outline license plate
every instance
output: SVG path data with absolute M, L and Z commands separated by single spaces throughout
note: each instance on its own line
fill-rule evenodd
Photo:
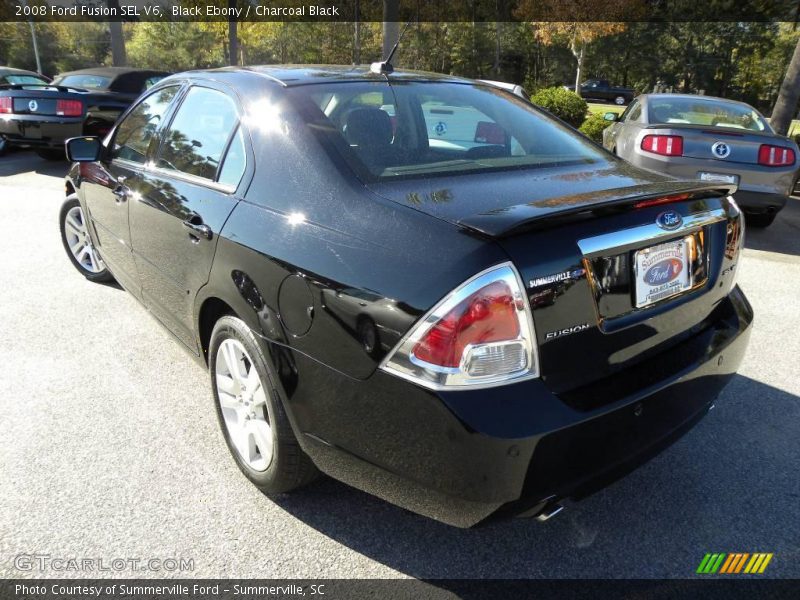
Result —
M 709 172 L 699 172 L 698 175 L 700 180 L 705 181 L 714 182 L 731 183 L 735 184 L 738 183 L 739 176 L 737 175 L 725 174 Z
M 691 287 L 691 275 L 689 265 L 689 247 L 694 239 L 690 236 L 637 251 L 635 255 L 636 307 L 641 308 L 682 293 Z

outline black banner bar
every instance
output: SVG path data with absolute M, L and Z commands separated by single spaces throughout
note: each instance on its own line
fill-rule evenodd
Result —
M 456 2 L 421 0 L 398 0 L 400 22 L 508 22 L 512 21 L 617 22 L 796 22 L 799 16 L 800 4 L 795 0 L 615 0 L 467 0 Z M 226 21 L 255 22 L 286 21 L 352 21 L 379 22 L 383 20 L 384 0 L 1 0 L 0 5 L 0 21 Z

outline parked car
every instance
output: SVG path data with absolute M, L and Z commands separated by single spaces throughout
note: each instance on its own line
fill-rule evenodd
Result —
M 401 70 L 374 74 L 363 67 L 269 67 L 187 72 L 160 81 L 126 112 L 105 139 L 79 137 L 66 143 L 72 160 L 60 222 L 68 260 L 90 281 L 117 279 L 210 373 L 214 403 L 223 436 L 240 470 L 266 494 L 287 492 L 308 483 L 320 471 L 403 507 L 456 526 L 472 526 L 498 511 L 547 519 L 561 509 L 560 500 L 589 493 L 665 448 L 704 416 L 741 361 L 751 329 L 752 309 L 736 283 L 743 223 L 729 183 L 678 180 L 632 167 L 515 95 L 471 80 Z M 482 113 L 472 134 L 438 145 L 422 106 L 458 107 Z M 482 121 L 503 129 L 503 139 L 475 142 Z M 358 325 L 360 315 L 369 316 L 380 336 L 374 340 Z
M 0 86 L 19 84 L 45 84 L 50 82 L 50 79 L 38 73 L 30 71 L 0 66 Z
M 638 97 L 621 116 L 607 112 L 604 117 L 612 123 L 603 133 L 603 145 L 635 166 L 682 178 L 735 184 L 739 187 L 734 198 L 747 214 L 749 224 L 759 227 L 769 226 L 786 203 L 798 175 L 798 147 L 792 139 L 776 134 L 762 115 L 748 104 L 713 97 L 671 94 L 647 94 Z
M 83 135 L 104 136 L 122 112 L 143 92 L 169 73 L 159 71 L 114 67 L 104 67 L 70 72 L 59 75 L 52 82 L 24 80 L 0 86 L 0 139 L 4 144 L 18 146 L 30 146 L 42 157 L 52 160 L 63 160 L 65 139 Z
M 607 101 L 621 106 L 630 103 L 634 98 L 636 94 L 635 90 L 628 88 L 612 86 L 607 79 L 589 79 L 580 85 L 580 89 L 579 94 L 585 99 L 589 99 Z M 575 92 L 575 85 L 568 85 L 564 87 Z

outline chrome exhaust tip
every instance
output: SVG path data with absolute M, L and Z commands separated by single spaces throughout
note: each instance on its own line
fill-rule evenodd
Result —
M 536 520 L 540 522 L 544 522 L 550 519 L 564 510 L 564 506 L 558 503 L 554 503 L 547 506 L 536 516 Z

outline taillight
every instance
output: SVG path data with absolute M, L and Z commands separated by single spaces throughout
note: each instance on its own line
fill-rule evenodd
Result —
M 56 105 L 56 115 L 61 116 L 81 116 L 83 110 L 83 106 L 81 102 L 77 100 L 57 100 Z
M 793 165 L 795 161 L 795 153 L 793 149 L 785 147 L 763 144 L 759 147 L 758 159 L 758 163 L 762 165 L 776 167 Z
M 12 97 L 5 96 L 7 97 L 0 97 L 0 114 L 9 114 L 13 112 L 13 101 Z
M 512 263 L 504 263 L 480 273 L 460 286 L 446 297 L 420 321 L 387 357 L 381 365 L 382 369 L 431 388 L 446 388 L 482 385 L 494 385 L 538 376 L 538 362 L 533 324 L 524 294 L 524 287 Z
M 729 206 L 729 211 L 726 236 L 726 242 L 725 257 L 731 261 L 731 265 L 724 270 L 723 273 L 732 272 L 730 279 L 730 287 L 733 287 L 738 274 L 737 261 L 744 245 L 745 233 L 745 220 L 741 210 L 733 198 L 730 195 L 727 199 Z
M 683 153 L 683 139 L 681 136 L 667 135 L 646 135 L 641 142 L 641 148 L 648 152 L 666 156 L 681 156 Z
M 659 205 L 684 201 L 690 198 L 691 194 L 687 193 L 682 194 L 678 194 L 651 199 L 641 201 L 634 203 L 634 208 L 639 209 Z

